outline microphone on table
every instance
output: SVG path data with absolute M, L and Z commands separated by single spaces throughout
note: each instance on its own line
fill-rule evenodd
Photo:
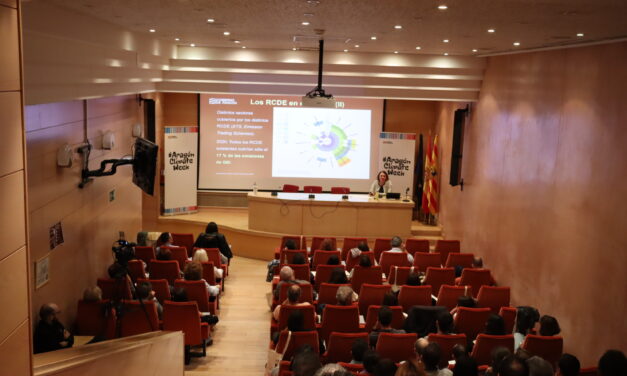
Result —
M 409 202 L 410 200 L 408 198 L 408 194 L 410 189 L 408 186 L 406 189 L 405 195 L 405 199 L 404 197 L 403 202 Z

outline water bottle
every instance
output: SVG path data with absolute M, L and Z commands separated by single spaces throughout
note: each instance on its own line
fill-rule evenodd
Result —
M 253 195 L 257 195 L 257 190 L 258 190 L 256 182 L 253 185 Z

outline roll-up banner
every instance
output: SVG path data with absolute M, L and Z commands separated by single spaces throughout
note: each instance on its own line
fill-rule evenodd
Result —
M 413 195 L 414 185 L 414 172 L 415 144 L 416 134 L 412 133 L 403 133 L 381 132 L 379 138 L 379 171 L 384 170 L 388 173 L 389 178 L 392 184 L 392 191 L 399 193 L 404 198 L 407 193 L 411 199 Z
M 165 127 L 164 166 L 164 206 L 163 215 L 170 215 L 185 214 L 197 212 L 198 208 L 197 203 L 197 183 L 198 127 L 174 126 L 170 127 Z

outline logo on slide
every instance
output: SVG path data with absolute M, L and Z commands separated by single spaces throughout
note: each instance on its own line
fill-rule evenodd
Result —
M 223 104 L 232 105 L 236 105 L 239 103 L 233 98 L 209 98 L 209 104 Z

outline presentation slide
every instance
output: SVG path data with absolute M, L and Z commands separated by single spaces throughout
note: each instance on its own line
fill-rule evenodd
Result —
M 365 192 L 375 178 L 378 152 L 378 134 L 382 129 L 383 99 L 369 99 L 337 98 L 336 109 L 301 107 L 301 96 L 200 94 L 199 189 L 214 190 L 251 190 L 254 183 L 261 190 L 277 190 L 284 184 L 309 185 L 321 185 L 326 192 L 333 186 L 345 186 L 356 192 Z

